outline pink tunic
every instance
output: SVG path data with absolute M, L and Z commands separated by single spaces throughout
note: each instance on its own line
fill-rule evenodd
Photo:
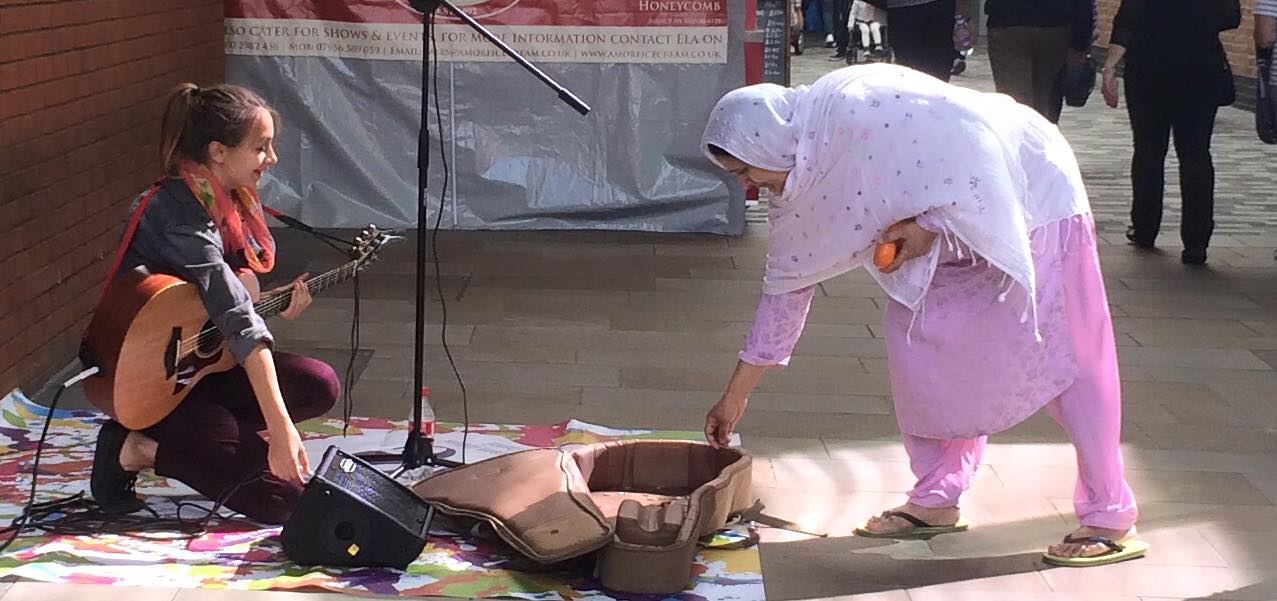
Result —
M 1072 384 L 1078 371 L 1070 340 L 1070 324 L 1063 296 L 1064 285 L 1102 286 L 1102 281 L 1068 282 L 1064 260 L 1098 261 L 1091 217 L 1079 216 L 1035 229 L 1031 234 L 1038 298 L 1037 321 L 1042 341 L 1036 340 L 1025 291 L 1012 283 L 1001 271 L 976 257 L 944 231 L 937 240 L 941 248 L 940 263 L 921 310 L 916 315 L 895 301 L 889 301 L 884 320 L 893 399 L 901 431 L 914 436 L 943 439 L 965 439 L 1001 431 L 1026 419 Z M 805 322 L 814 286 L 783 295 L 763 295 L 740 359 L 755 365 L 786 365 Z M 938 228 L 923 215 L 918 224 L 936 232 Z

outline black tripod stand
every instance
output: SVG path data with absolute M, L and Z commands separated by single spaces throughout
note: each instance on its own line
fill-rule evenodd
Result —
M 428 115 L 430 31 L 433 14 L 439 7 L 444 7 L 556 92 L 560 99 L 582 115 L 591 111 L 590 107 L 527 60 L 467 14 L 446 0 L 409 0 L 411 8 L 423 14 L 423 30 L 421 127 L 418 142 L 417 249 L 415 339 L 414 360 L 413 419 L 401 459 L 401 464 L 394 474 L 427 465 L 457 467 L 460 463 L 436 457 L 432 439 L 421 435 L 422 403 L 419 393 L 424 383 L 425 287 L 427 203 L 426 191 L 429 161 Z M 376 455 L 367 459 L 378 462 L 394 455 Z

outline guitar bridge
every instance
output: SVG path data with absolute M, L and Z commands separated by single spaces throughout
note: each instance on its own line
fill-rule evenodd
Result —
M 177 374 L 179 354 L 181 342 L 181 329 L 174 326 L 169 343 L 165 346 L 164 361 L 164 367 L 166 375 L 166 379 L 172 379 Z

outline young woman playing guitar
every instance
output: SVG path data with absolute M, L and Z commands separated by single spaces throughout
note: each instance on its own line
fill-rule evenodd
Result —
M 277 161 L 272 142 L 279 116 L 254 92 L 232 84 L 203 88 L 187 83 L 173 91 L 163 119 L 161 153 L 166 176 L 139 198 L 112 281 L 116 286 L 136 272 L 172 274 L 195 287 L 210 319 L 238 365 L 198 380 L 173 410 L 145 429 L 129 430 L 116 421 L 108 421 L 99 432 L 91 480 L 92 497 L 109 513 L 131 512 L 142 506 L 133 489 L 138 470 L 153 469 L 159 475 L 181 481 L 208 498 L 220 498 L 240 484 L 224 505 L 262 523 L 284 523 L 289 517 L 311 468 L 294 422 L 322 415 L 332 407 L 340 392 L 339 378 L 327 363 L 311 358 L 272 351 L 273 338 L 254 306 L 255 278 L 245 276 L 269 272 L 274 265 L 274 244 L 255 191 L 263 172 Z M 291 284 L 292 300 L 281 315 L 292 320 L 311 302 L 310 292 L 300 277 Z M 258 434 L 267 431 L 269 444 Z M 117 378 L 130 377 L 121 370 Z

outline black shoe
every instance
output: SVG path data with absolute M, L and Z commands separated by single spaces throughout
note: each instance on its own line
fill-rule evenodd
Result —
M 966 71 L 967 65 L 965 59 L 957 59 L 951 69 L 951 75 L 959 75 Z
M 1146 240 L 1143 238 L 1136 235 L 1134 226 L 1128 226 L 1125 236 L 1130 244 L 1140 249 L 1153 249 L 1155 246 L 1151 240 Z
M 1190 265 L 1205 265 L 1207 258 L 1207 253 L 1206 248 L 1185 248 L 1181 254 L 1181 260 L 1183 264 Z
M 143 508 L 145 504 L 137 497 L 134 491 L 137 473 L 125 470 L 119 462 L 119 454 L 130 431 L 113 420 L 105 422 L 99 431 L 91 474 L 90 489 L 92 496 L 103 512 L 113 515 L 128 514 Z
M 847 52 L 844 50 L 837 50 L 833 55 L 829 57 L 829 60 L 844 60 L 847 56 Z
M 792 49 L 794 55 L 802 55 L 804 50 L 803 44 L 803 40 L 801 34 L 797 34 L 792 37 L 791 44 Z

